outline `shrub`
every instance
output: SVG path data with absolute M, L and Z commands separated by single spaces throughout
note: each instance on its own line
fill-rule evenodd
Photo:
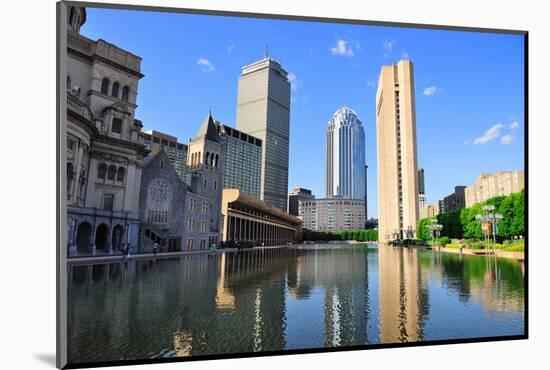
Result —
M 439 239 L 439 244 L 441 245 L 445 245 L 450 243 L 450 241 L 449 237 L 445 236 L 444 236 L 440 238 Z
M 481 249 L 485 249 L 485 244 L 480 242 L 481 243 L 475 243 L 469 246 L 469 249 L 475 249 L 473 250 Z
M 521 244 L 517 243 L 515 244 L 504 248 L 505 251 L 516 252 L 524 252 L 524 244 Z
M 445 247 L 446 248 L 458 249 L 460 248 L 460 244 L 454 243 L 448 243 L 450 244 L 446 244 Z

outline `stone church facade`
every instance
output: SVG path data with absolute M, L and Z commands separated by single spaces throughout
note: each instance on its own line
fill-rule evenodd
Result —
M 188 250 L 202 250 L 218 245 L 221 239 L 221 199 L 223 188 L 223 160 L 219 135 L 210 114 L 204 122 L 195 138 L 189 142 L 188 168 L 185 182 L 180 179 L 166 152 L 162 150 L 152 157 L 146 158 L 141 181 L 139 212 L 141 225 L 139 253 L 151 253 L 154 243 L 159 243 L 161 253 Z
M 135 116 L 138 82 L 143 76 L 140 71 L 141 58 L 102 40 L 93 41 L 80 34 L 80 28 L 86 19 L 85 8 L 69 5 L 67 15 L 68 28 L 67 37 L 67 148 L 66 155 L 68 252 L 69 256 L 110 254 L 122 252 L 127 245 L 134 254 L 138 249 L 140 223 L 139 214 L 139 186 L 141 182 L 143 159 L 148 153 L 143 143 L 142 124 Z

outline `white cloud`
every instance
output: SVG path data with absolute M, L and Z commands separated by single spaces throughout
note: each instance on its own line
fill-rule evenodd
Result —
M 402 50 L 401 59 L 405 59 L 409 60 L 410 58 L 410 56 L 408 52 L 404 50 Z
M 396 42 L 393 40 L 385 40 L 383 44 L 384 56 L 386 58 L 388 58 L 392 52 L 394 46 Z
M 199 58 L 197 61 L 197 63 L 201 68 L 202 70 L 207 72 L 211 72 L 215 71 L 215 66 L 207 59 L 203 58 Z
M 484 144 L 493 140 L 499 136 L 502 128 L 504 127 L 502 124 L 498 123 L 489 128 L 487 131 L 486 130 L 483 136 L 479 137 L 474 140 L 474 144 Z
M 299 85 L 299 82 L 296 75 L 293 73 L 289 72 L 288 75 L 288 79 L 291 85 L 291 89 L 292 91 L 296 91 Z
M 426 96 L 430 96 L 435 94 L 441 90 L 439 88 L 435 86 L 430 86 L 432 87 L 428 87 L 423 90 L 423 95 Z
M 356 54 L 355 53 L 352 47 L 352 43 L 356 48 L 360 48 L 358 43 L 353 41 L 351 42 L 342 39 L 338 39 L 335 47 L 330 48 L 331 53 L 334 55 L 339 55 L 343 56 L 352 57 Z
M 513 130 L 518 128 L 519 127 L 519 123 L 517 121 L 513 121 L 509 126 L 511 130 L 512 129 Z
M 236 46 L 234 42 L 230 42 L 230 44 L 226 47 L 227 51 L 228 54 L 232 54 L 233 50 Z
M 369 79 L 367 82 L 367 86 L 370 87 L 376 87 L 376 83 L 373 81 Z
M 503 136 L 502 137 L 500 143 L 503 145 L 507 145 L 511 144 L 514 138 L 511 134 L 507 134 Z

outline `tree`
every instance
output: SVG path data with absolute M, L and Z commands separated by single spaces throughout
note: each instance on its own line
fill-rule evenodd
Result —
M 431 236 L 430 237 L 430 232 L 427 226 L 430 222 L 431 218 L 424 218 L 419 221 L 417 228 L 417 237 L 420 239 L 425 240 L 429 240 Z
M 460 216 L 461 212 L 460 210 L 455 210 L 447 212 L 437 215 L 438 222 L 443 226 L 441 233 L 442 236 L 447 236 L 450 238 L 462 238 L 463 234 L 462 225 Z

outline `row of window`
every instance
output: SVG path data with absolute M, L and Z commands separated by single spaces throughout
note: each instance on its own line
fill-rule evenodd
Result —
M 104 77 L 101 83 L 101 87 L 100 91 L 104 94 L 109 95 L 109 87 L 110 89 L 110 94 L 111 96 L 116 98 L 120 98 L 124 101 L 128 101 L 129 95 L 129 87 L 130 86 L 126 85 L 122 88 L 122 93 L 121 97 L 119 97 L 120 89 L 120 83 L 115 81 L 110 88 L 111 83 L 109 79 L 110 78 Z
M 208 167 L 210 167 L 217 168 L 219 164 L 219 154 L 208 152 L 206 152 L 206 155 L 204 159 L 204 165 Z M 201 163 L 201 152 L 196 152 L 191 154 L 191 164 L 192 166 L 197 165 Z
M 148 210 L 147 213 L 147 222 L 154 223 L 167 223 L 168 221 L 168 211 L 158 210 Z
M 106 166 L 108 165 L 104 163 L 99 163 L 97 171 L 97 176 L 99 179 L 108 180 L 114 181 L 123 182 L 125 177 L 125 167 L 118 167 L 118 168 L 114 165 Z

